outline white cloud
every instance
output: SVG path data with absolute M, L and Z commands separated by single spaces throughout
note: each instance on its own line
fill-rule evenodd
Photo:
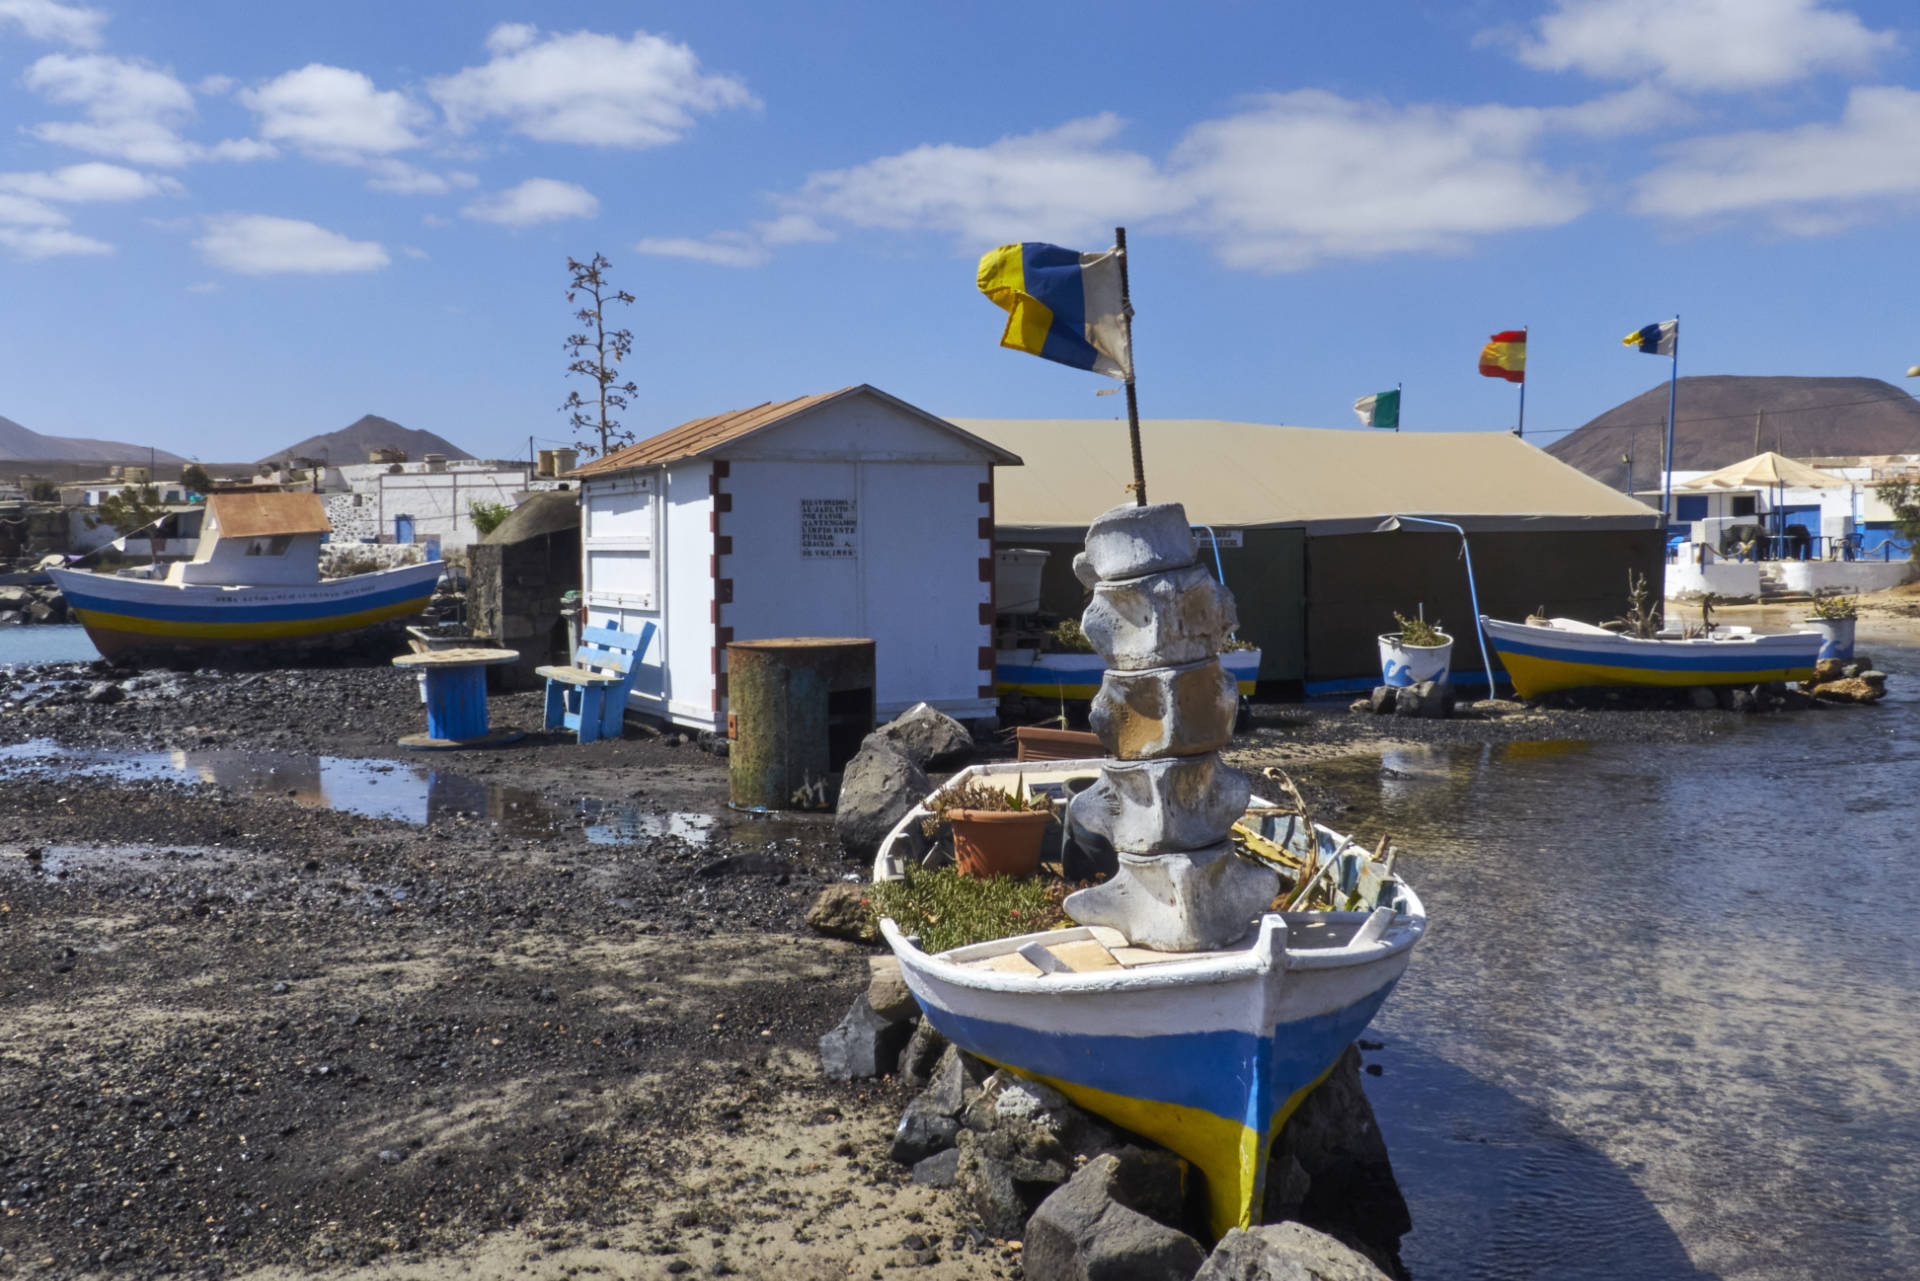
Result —
M 419 146 L 424 139 L 418 131 L 432 123 L 429 111 L 397 90 L 379 91 L 368 76 L 350 69 L 313 63 L 238 94 L 240 102 L 259 117 L 259 137 L 269 142 L 287 145 L 313 158 L 336 163 L 360 163 L 370 156 L 383 156 Z
M 1663 162 L 1637 180 L 1633 206 L 1636 212 L 1683 220 L 1752 214 L 1763 216 L 1779 231 L 1796 235 L 1825 234 L 1879 216 L 1894 206 L 1907 207 L 1920 198 L 1920 154 L 1913 142 L 1920 134 L 1920 92 L 1900 87 L 1854 88 L 1839 122 L 1807 124 L 1779 131 L 1753 131 L 1693 139 L 1663 149 Z
M 262 215 L 228 214 L 209 218 L 205 234 L 194 245 L 211 265 L 243 275 L 300 274 L 331 274 L 377 270 L 388 266 L 390 257 L 380 243 L 356 241 L 307 221 Z
M 100 162 L 88 162 L 49 172 L 0 173 L 0 191 L 13 192 L 47 201 L 70 202 L 124 201 L 159 195 L 180 195 L 185 190 L 177 180 Z
M 984 146 L 929 144 L 851 168 L 814 174 L 785 204 L 788 214 L 847 223 L 855 227 L 950 232 L 971 245 L 1032 238 L 1069 243 L 1109 239 L 1114 225 L 1178 211 L 1192 204 L 1192 194 L 1169 182 L 1149 157 L 1108 146 L 1124 125 L 1118 116 L 1106 113 L 1035 133 L 1006 138 Z
M 221 96 L 232 90 L 237 83 L 233 77 L 221 74 L 212 74 L 202 78 L 194 87 L 196 92 L 204 96 Z
M 430 256 L 427 251 L 416 246 L 404 245 L 399 248 L 405 256 L 413 260 L 428 260 Z
M 370 189 L 391 194 L 412 195 L 445 195 L 456 189 L 475 187 L 478 181 L 475 175 L 460 170 L 438 174 L 390 157 L 369 160 L 367 164 L 373 175 L 366 184 Z
M 645 254 L 686 259 L 719 266 L 744 268 L 762 265 L 770 258 L 768 252 L 754 237 L 739 232 L 717 232 L 704 239 L 684 238 L 644 238 L 634 245 L 636 251 Z
M 113 252 L 113 245 L 60 228 L 19 228 L 0 226 L 0 243 L 20 259 L 37 260 L 61 256 L 100 255 Z
M 576 184 L 545 178 L 532 178 L 504 191 L 483 196 L 461 210 L 464 217 L 520 228 L 547 221 L 596 217 L 601 206 L 591 192 Z
M 698 58 L 689 47 L 639 30 L 629 39 L 586 31 L 544 35 L 531 24 L 506 24 L 495 28 L 487 42 L 489 62 L 429 81 L 428 91 L 441 106 L 454 132 L 465 132 L 484 119 L 501 117 L 513 131 L 541 141 L 630 148 L 655 147 L 676 141 L 692 128 L 695 115 L 732 107 L 756 107 L 758 102 L 737 77 L 702 73 Z
M 32 226 L 64 226 L 69 220 L 66 215 L 41 199 L 22 194 L 0 191 L 0 224 Z
M 801 214 L 787 214 L 772 220 L 754 224 L 754 230 L 763 244 L 772 245 L 796 243 L 825 243 L 835 240 L 834 233 L 809 216 Z
M 30 126 L 29 133 L 44 141 L 139 164 L 172 168 L 205 159 L 253 159 L 262 154 L 261 145 L 234 139 L 209 148 L 181 137 L 180 130 L 194 118 L 193 93 L 170 72 L 138 60 L 98 54 L 52 54 L 37 60 L 25 73 L 22 83 L 54 104 L 80 107 L 83 120 L 46 122 Z
M 1399 253 L 1457 253 L 1466 251 L 1478 236 L 1567 223 L 1583 214 L 1589 203 L 1575 179 L 1551 170 L 1534 155 L 1541 137 L 1556 121 L 1536 110 L 1501 107 L 1398 106 L 1351 101 L 1317 90 L 1267 96 L 1247 113 L 1192 128 L 1171 157 L 1172 181 L 1201 201 L 1195 222 L 1228 266 L 1273 271 L 1304 269 L 1328 259 L 1364 259 Z
M 96 48 L 101 42 L 100 31 L 108 16 L 99 10 L 58 0 L 0 0 L 0 26 L 15 25 L 30 38 L 85 48 Z
M 1678 89 L 1709 91 L 1751 90 L 1787 84 L 1822 71 L 1861 71 L 1900 46 L 1894 31 L 1870 31 L 1855 14 L 1830 7 L 1825 0 L 1556 0 L 1555 9 L 1536 20 L 1530 34 L 1510 29 L 1484 32 L 1480 41 L 1510 44 L 1523 64 L 1545 71 L 1575 70 L 1600 79 L 1636 79 L 1650 76 Z

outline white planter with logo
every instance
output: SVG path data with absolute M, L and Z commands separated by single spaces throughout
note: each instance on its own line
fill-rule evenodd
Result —
M 1407 687 L 1427 681 L 1444 682 L 1449 678 L 1453 638 L 1448 637 L 1443 644 L 1434 646 L 1412 646 L 1401 643 L 1401 633 L 1381 634 L 1378 639 L 1383 684 L 1393 687 Z
M 1848 660 L 1854 656 L 1856 619 L 1825 619 L 1811 618 L 1806 621 L 1805 629 L 1820 634 L 1823 639 L 1817 658 Z

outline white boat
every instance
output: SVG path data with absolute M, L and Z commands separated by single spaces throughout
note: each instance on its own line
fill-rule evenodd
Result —
M 1306 821 L 1256 798 L 1241 827 L 1316 870 L 1342 910 L 1266 912 L 1230 947 L 1203 953 L 1156 952 L 1130 946 L 1119 930 L 1071 926 L 927 954 L 889 918 L 880 925 L 926 1018 L 953 1043 L 984 1060 L 1058 1089 L 1075 1103 L 1186 1157 L 1206 1176 L 1214 1232 L 1257 1222 L 1264 1198 L 1267 1157 L 1277 1130 L 1371 1020 L 1401 975 L 1426 927 L 1425 910 L 1414 891 L 1346 837 L 1319 826 L 1310 841 Z M 1098 775 L 1101 760 L 979 765 L 958 775 L 1057 796 Z M 897 879 L 928 852 L 921 805 L 892 830 L 876 857 L 875 880 Z
M 1513 623 L 1481 617 L 1486 636 L 1520 697 L 1532 697 L 1556 690 L 1596 686 L 1679 687 L 1756 684 L 1810 679 L 1824 638 L 1816 631 L 1758 635 L 1743 627 L 1716 627 L 1708 634 L 1690 637 L 1674 629 L 1649 638 L 1629 636 L 1571 619 L 1554 618 L 1541 622 Z
M 246 647 L 291 649 L 335 642 L 347 634 L 417 615 L 430 599 L 444 566 L 436 561 L 329 580 L 319 578 L 319 539 L 331 529 L 320 496 L 308 492 L 211 495 L 195 558 L 171 565 L 164 580 L 147 580 L 75 570 L 49 570 L 71 610 L 102 655 L 111 659 Z

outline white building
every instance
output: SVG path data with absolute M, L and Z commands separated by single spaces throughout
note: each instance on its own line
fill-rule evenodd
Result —
M 883 721 L 921 700 L 963 720 L 994 715 L 992 560 L 993 468 L 1020 458 L 869 385 L 695 420 L 575 469 L 582 491 L 583 596 L 589 622 L 638 633 L 647 621 L 659 628 L 636 682 L 635 708 L 687 726 L 716 730 L 726 724 L 725 647 L 730 641 L 782 637 L 866 637 L 876 641 L 876 714 Z
M 443 460 L 432 456 L 419 462 L 350 464 L 326 468 L 321 488 L 330 491 L 325 501 L 336 539 L 359 541 L 437 542 L 444 551 L 458 550 L 481 537 L 471 517 L 474 503 L 515 506 L 525 491 L 553 486 L 553 481 L 535 481 L 531 464 L 500 460 Z

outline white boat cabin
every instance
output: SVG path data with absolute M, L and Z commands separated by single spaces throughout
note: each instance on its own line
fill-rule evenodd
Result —
M 322 499 L 314 493 L 267 493 L 215 494 L 208 497 L 198 549 L 191 561 L 177 562 L 169 569 L 166 582 L 181 585 L 249 586 L 313 584 L 319 581 L 319 551 L 321 540 L 331 529 Z

